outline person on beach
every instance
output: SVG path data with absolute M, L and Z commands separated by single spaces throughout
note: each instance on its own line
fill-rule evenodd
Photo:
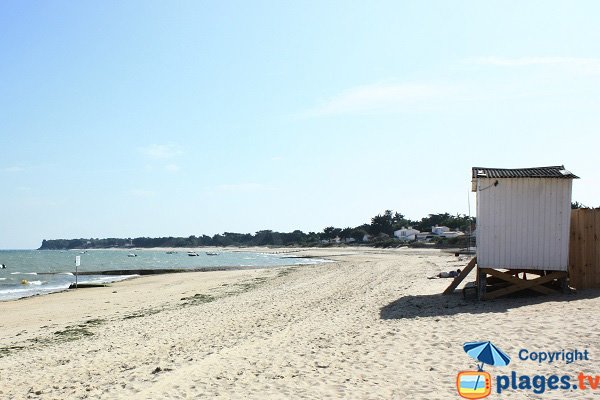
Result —
M 433 277 L 428 277 L 428 279 L 447 278 L 454 278 L 461 274 L 461 269 L 457 269 L 456 271 L 445 271 L 441 272 L 435 276 Z

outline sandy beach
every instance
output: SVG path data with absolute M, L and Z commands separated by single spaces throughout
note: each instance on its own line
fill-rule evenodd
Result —
M 434 250 L 342 248 L 300 250 L 293 255 L 322 257 L 335 261 L 324 264 L 253 270 L 188 273 L 145 277 L 113 284 L 108 287 L 71 291 L 0 303 L 0 399 L 164 399 L 168 398 L 285 399 L 442 399 L 459 398 L 454 384 L 459 371 L 476 369 L 476 362 L 461 349 L 464 342 L 491 340 L 511 356 L 514 362 L 508 367 L 487 369 L 492 375 L 516 372 L 533 375 L 600 373 L 600 323 L 594 312 L 600 305 L 600 291 L 587 291 L 572 295 L 502 299 L 483 303 L 459 295 L 441 296 L 450 279 L 426 279 L 440 272 L 465 267 L 467 260 Z M 532 351 L 589 350 L 590 361 L 540 363 L 516 357 L 521 349 Z M 530 390 L 507 390 L 500 394 L 493 392 L 490 398 L 537 399 L 592 398 L 591 391 L 549 391 L 539 395 Z

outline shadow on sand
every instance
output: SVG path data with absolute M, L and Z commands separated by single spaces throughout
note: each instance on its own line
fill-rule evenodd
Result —
M 385 320 L 394 319 L 407 319 L 419 317 L 426 317 L 447 316 L 461 314 L 502 313 L 511 309 L 548 302 L 561 302 L 596 298 L 600 297 L 600 289 L 592 289 L 573 294 L 549 295 L 522 295 L 518 297 L 510 297 L 487 301 L 478 301 L 474 299 L 465 299 L 458 293 L 446 296 L 441 294 L 405 296 L 388 304 L 380 309 L 380 318 Z

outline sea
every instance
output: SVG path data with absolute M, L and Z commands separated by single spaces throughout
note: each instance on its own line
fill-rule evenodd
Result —
M 288 253 L 283 254 L 237 251 L 217 251 L 210 255 L 203 251 L 198 251 L 196 256 L 189 256 L 187 250 L 169 251 L 163 249 L 105 250 L 0 250 L 0 263 L 7 267 L 0 269 L 0 301 L 3 301 L 66 290 L 77 279 L 78 283 L 109 283 L 137 277 L 140 270 L 168 270 L 172 269 L 195 270 L 254 268 L 267 268 L 279 266 L 322 263 L 328 261 L 314 258 L 298 258 Z M 101 274 L 88 274 L 99 271 L 115 271 Z M 80 265 L 76 268 L 76 257 L 79 257 Z M 78 273 L 77 278 L 75 274 L 76 269 Z

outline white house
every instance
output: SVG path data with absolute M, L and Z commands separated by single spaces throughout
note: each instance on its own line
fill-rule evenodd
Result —
M 432 238 L 433 236 L 434 235 L 430 232 L 420 232 L 415 235 L 416 240 L 419 241 L 426 241 Z
M 324 239 L 320 240 L 321 243 L 326 244 L 330 244 L 334 243 L 337 244 L 341 242 L 341 240 L 339 236 L 334 237 L 336 238 L 328 239 Z
M 436 235 L 441 235 L 445 232 L 449 232 L 450 230 L 448 227 L 444 226 L 433 226 L 431 232 Z
M 416 234 L 420 233 L 420 231 L 412 228 L 413 227 L 407 227 L 409 228 L 402 227 L 401 229 L 394 231 L 394 236 L 401 240 L 408 241 L 417 239 L 416 238 Z
M 464 233 L 460 231 L 447 231 L 449 232 L 444 232 L 440 235 L 446 238 L 452 238 L 460 236 L 464 236 Z

